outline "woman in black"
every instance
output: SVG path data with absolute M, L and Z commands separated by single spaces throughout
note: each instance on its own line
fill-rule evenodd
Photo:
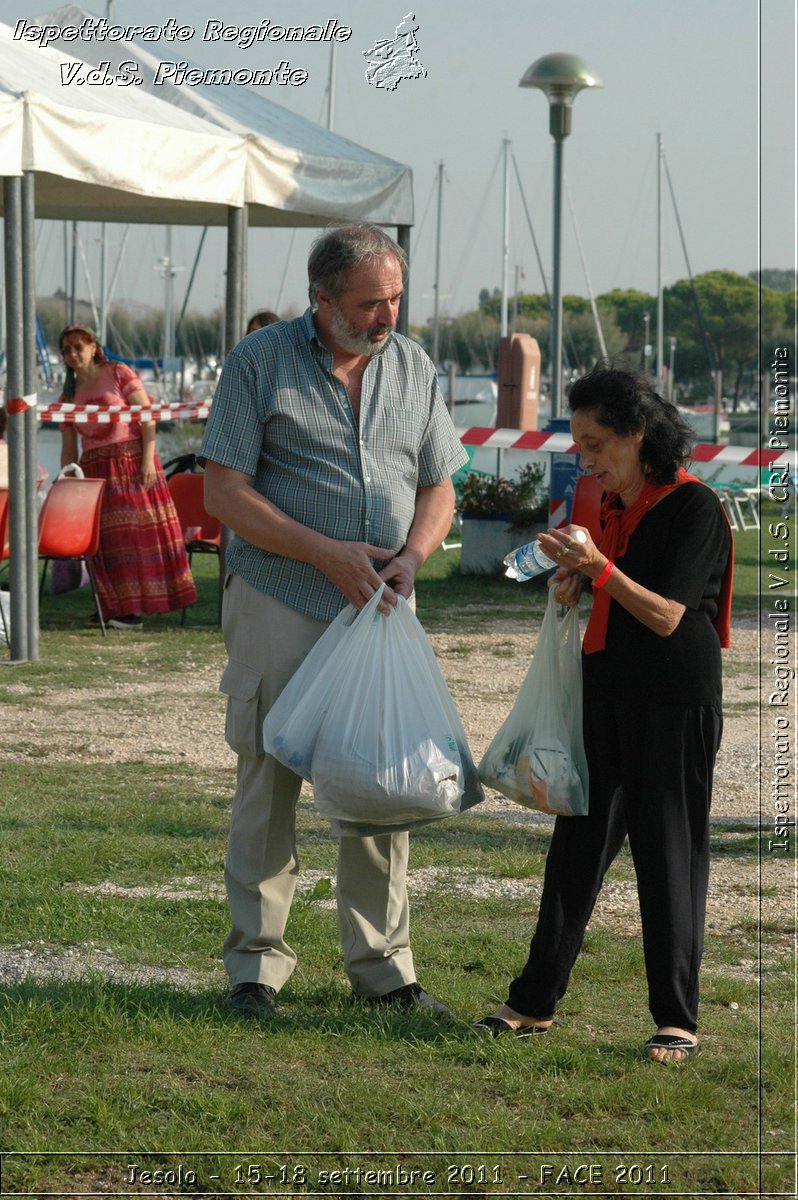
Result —
M 637 879 L 650 1007 L 657 1031 L 643 1049 L 656 1062 L 682 1061 L 697 1053 L 698 974 L 702 954 L 709 857 L 709 816 L 713 769 L 722 731 L 720 645 L 728 645 L 733 543 L 727 521 L 715 493 L 682 469 L 690 448 L 690 432 L 675 407 L 658 396 L 647 379 L 630 372 L 600 367 L 574 384 L 569 395 L 572 433 L 582 465 L 603 484 L 601 543 L 579 543 L 561 528 L 539 536 L 544 552 L 562 563 L 553 580 L 558 600 L 573 605 L 587 582 L 592 583 L 594 602 L 583 645 L 583 725 L 590 780 L 590 805 L 587 817 L 557 817 L 547 861 L 538 922 L 524 970 L 510 985 L 507 1003 L 475 1024 L 493 1036 L 543 1033 L 553 1024 L 556 1005 L 564 993 L 606 871 L 628 834 Z

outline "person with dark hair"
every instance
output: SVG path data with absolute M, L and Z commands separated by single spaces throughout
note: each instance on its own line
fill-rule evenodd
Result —
M 395 332 L 407 263 L 399 246 L 375 226 L 357 225 L 327 231 L 314 242 L 308 264 L 311 306 L 300 318 L 276 323 L 258 335 L 242 339 L 225 361 L 200 452 L 205 468 L 205 506 L 236 534 L 228 551 L 222 625 L 229 660 L 220 685 L 228 697 L 226 739 L 239 758 L 225 872 L 232 926 L 223 950 L 231 988 L 229 1004 L 236 1013 L 268 1017 L 275 1010 L 277 993 L 293 972 L 297 956 L 284 937 L 298 872 L 294 813 L 302 779 L 263 751 L 262 728 L 266 713 L 329 623 L 349 602 L 360 610 L 384 583 L 381 612 L 389 614 L 399 595 L 411 600 L 417 571 L 448 533 L 455 503 L 451 475 L 467 461 L 440 393 L 436 369 L 420 346 Z M 344 965 L 353 993 L 371 1003 L 448 1012 L 418 984 L 410 944 L 406 879 L 408 833 L 385 833 L 374 837 L 341 836 L 335 889 Z
M 646 376 L 600 366 L 573 384 L 569 397 L 572 436 L 579 449 L 581 465 L 603 484 L 600 544 L 579 542 L 560 528 L 539 536 L 545 553 L 562 564 L 551 580 L 559 601 L 573 606 L 586 583 L 592 585 L 593 604 L 583 643 L 583 727 L 590 783 L 588 816 L 557 817 L 547 858 L 538 920 L 525 967 L 511 983 L 506 1003 L 475 1026 L 492 1036 L 544 1034 L 555 1021 L 555 1008 L 564 994 L 604 876 L 628 834 L 637 880 L 650 1011 L 657 1029 L 643 1050 L 655 1062 L 684 1061 L 698 1052 L 697 1019 L 709 860 L 709 815 L 714 764 L 722 732 L 721 646 L 728 646 L 734 548 L 728 523 L 716 494 L 683 469 L 690 450 L 690 431 L 673 405 L 659 397 Z
M 253 314 L 248 323 L 245 331 L 247 335 L 260 329 L 265 328 L 280 321 L 279 316 L 273 312 L 267 310 L 263 310 Z
M 92 563 L 104 621 L 114 629 L 133 630 L 142 628 L 142 615 L 181 609 L 196 601 L 197 595 L 178 518 L 156 450 L 154 422 L 131 421 L 88 422 L 80 424 L 62 423 L 61 466 L 78 462 L 86 477 L 106 480 L 101 509 L 100 548 Z M 70 324 L 59 334 L 59 348 L 67 370 L 61 401 L 105 409 L 149 408 L 150 400 L 139 377 L 125 364 L 108 361 L 93 331 L 82 324 Z M 79 437 L 82 451 L 78 459 Z

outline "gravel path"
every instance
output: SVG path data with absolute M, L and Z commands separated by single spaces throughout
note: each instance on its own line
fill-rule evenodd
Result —
M 11 685 L 18 702 L 5 708 L 6 758 L 115 763 L 140 760 L 142 744 L 156 744 L 164 762 L 189 760 L 197 770 L 230 770 L 232 787 L 233 758 L 223 741 L 224 699 L 217 690 L 224 657 L 220 641 L 213 639 L 208 661 L 167 680 L 134 675 L 124 683 L 74 691 L 57 687 L 43 695 L 39 681 L 34 689 L 22 676 Z M 435 633 L 431 639 L 462 718 L 477 762 L 510 708 L 525 673 L 537 632 L 517 620 L 495 620 L 477 635 Z M 751 621 L 735 624 L 731 648 L 724 653 L 725 730 L 717 767 L 712 819 L 715 837 L 729 842 L 747 835 L 739 827 L 759 824 L 758 668 L 759 650 L 757 625 Z M 53 976 L 77 978 L 89 967 L 117 979 L 132 978 L 110 951 L 91 946 L 74 947 L 29 945 L 0 948 L 0 980 Z M 708 932 L 757 918 L 759 884 L 757 859 L 723 855 L 714 860 L 708 908 Z M 469 872 L 427 868 L 410 874 L 411 897 L 436 888 L 537 899 L 537 881 L 496 879 Z M 594 920 L 630 935 L 640 929 L 633 883 L 620 881 L 604 887 Z M 794 874 L 789 861 L 769 864 L 769 895 L 763 898 L 763 918 L 790 911 Z M 481 821 L 549 825 L 552 818 L 521 808 L 492 792 L 475 813 Z M 191 880 L 174 880 L 165 891 L 175 896 L 209 895 L 208 887 Z M 143 971 L 147 978 L 190 984 L 190 978 L 153 966 Z M 101 893 L 139 895 L 141 889 L 119 889 L 112 880 L 90 888 Z M 128 717 L 121 729 L 118 716 L 122 691 Z M 312 886 L 319 873 L 303 874 L 303 886 Z M 221 879 L 210 890 L 223 900 Z

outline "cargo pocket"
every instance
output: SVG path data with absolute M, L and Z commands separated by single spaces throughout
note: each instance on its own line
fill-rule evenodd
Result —
M 263 718 L 260 714 L 260 696 L 261 676 L 246 665 L 230 660 L 223 674 L 219 690 L 228 697 L 225 727 L 225 740 L 235 753 L 247 757 L 263 756 L 262 725 Z

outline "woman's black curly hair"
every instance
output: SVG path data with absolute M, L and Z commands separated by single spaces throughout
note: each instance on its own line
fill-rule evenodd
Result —
M 576 380 L 569 391 L 568 404 L 570 412 L 590 410 L 598 424 L 609 427 L 620 437 L 644 431 L 640 449 L 640 461 L 644 474 L 655 483 L 674 483 L 678 471 L 690 457 L 694 436 L 692 429 L 682 418 L 675 405 L 659 396 L 649 378 L 639 372 L 612 367 L 600 361 L 591 372 Z

